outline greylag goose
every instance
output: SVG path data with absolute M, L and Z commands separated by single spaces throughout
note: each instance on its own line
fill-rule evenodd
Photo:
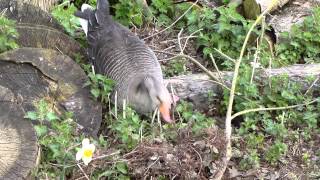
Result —
M 87 37 L 88 45 L 88 55 L 97 73 L 103 74 L 112 79 L 116 82 L 114 90 L 112 94 L 112 100 L 115 100 L 114 96 L 117 96 L 117 103 L 119 107 L 122 107 L 124 100 L 134 109 L 139 113 L 145 114 L 153 111 L 158 107 L 163 119 L 167 122 L 172 122 L 170 114 L 170 109 L 173 102 L 177 100 L 177 97 L 172 97 L 164 84 L 162 71 L 159 63 L 153 51 L 141 40 L 133 33 L 129 29 L 114 21 L 109 12 L 109 2 L 106 0 L 98 0 L 96 9 L 86 4 L 82 4 L 81 11 L 76 12 L 75 15 L 80 18 L 80 22 Z

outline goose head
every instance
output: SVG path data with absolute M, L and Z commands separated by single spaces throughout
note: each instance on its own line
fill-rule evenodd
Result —
M 141 113 L 147 113 L 151 112 L 157 108 L 159 109 L 161 116 L 163 120 L 169 123 L 173 122 L 170 115 L 170 111 L 172 104 L 178 100 L 177 96 L 172 97 L 172 96 L 167 89 L 164 84 L 162 79 L 150 76 L 148 76 L 140 79 L 140 81 L 134 85 L 132 90 L 134 90 L 130 93 L 129 100 L 130 104 L 134 107 L 135 110 Z

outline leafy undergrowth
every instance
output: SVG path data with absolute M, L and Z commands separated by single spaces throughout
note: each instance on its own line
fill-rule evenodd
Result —
M 18 33 L 15 28 L 15 21 L 7 19 L 4 15 L 0 13 L 0 25 L 1 23 L 0 30 L 0 53 L 1 53 L 8 50 L 13 49 L 18 47 L 18 43 L 17 45 L 16 40 L 18 37 Z
M 218 169 L 224 152 L 224 134 L 213 117 L 224 116 L 230 92 L 225 90 L 223 94 L 223 101 L 219 104 L 213 104 L 219 107 L 219 112 L 211 113 L 213 108 L 201 113 L 191 103 L 180 101 L 175 110 L 176 123 L 162 125 L 150 116 L 142 117 L 129 108 L 122 112 L 117 112 L 107 101 L 113 83 L 105 77 L 90 71 L 90 66 L 83 65 L 91 81 L 86 84 L 90 86 L 93 97 L 105 104 L 105 116 L 98 139 L 94 140 L 96 147 L 95 159 L 87 167 L 80 164 L 82 169 L 78 168 L 70 153 L 75 151 L 81 141 L 69 118 L 60 117 L 61 126 L 55 124 L 60 121 L 55 119 L 50 131 L 37 127 L 44 152 L 41 165 L 36 174 L 42 177 L 75 179 L 87 176 L 92 179 L 141 179 L 146 178 L 169 179 L 207 179 Z M 140 36 L 155 51 L 162 64 L 166 77 L 201 72 L 199 68 L 184 58 L 176 57 L 182 50 L 184 54 L 194 57 L 209 70 L 215 70 L 210 55 L 214 58 L 216 65 L 222 70 L 232 70 L 234 66 L 233 59 L 237 59 L 246 34 L 253 22 L 242 17 L 237 11 L 236 5 L 222 6 L 215 9 L 195 6 L 170 29 L 158 35 L 149 37 L 172 23 L 190 7 L 190 2 L 173 5 L 171 0 L 151 0 L 147 10 L 142 2 L 125 0 L 110 1 L 115 19 L 130 28 Z M 236 125 L 233 136 L 233 156 L 224 179 L 235 177 L 266 179 L 286 178 L 291 179 L 310 179 L 319 177 L 320 155 L 319 145 L 320 141 L 320 101 L 311 104 L 297 107 L 298 108 L 273 111 L 264 111 L 245 114 L 234 120 Z M 282 38 L 287 39 L 280 44 L 276 44 L 273 55 L 264 40 L 260 39 L 264 28 L 256 28 L 246 51 L 246 55 L 240 69 L 234 108 L 235 112 L 253 108 L 287 106 L 309 102 L 319 95 L 319 89 L 301 90 L 303 86 L 317 81 L 317 77 L 309 77 L 304 84 L 291 81 L 286 75 L 264 80 L 262 70 L 269 67 L 280 67 L 297 63 L 319 63 L 320 8 L 315 8 L 312 16 L 306 18 L 303 24 L 294 26 L 291 32 L 282 34 Z M 56 8 L 55 15 L 68 17 L 75 9 L 72 4 Z M 74 26 L 67 26 L 73 23 L 70 19 L 61 17 L 60 21 L 65 25 L 69 34 L 76 37 Z M 55 137 L 43 135 L 51 131 L 55 132 Z M 31 113 L 29 118 L 39 119 L 39 117 Z M 75 1 L 77 7 L 82 1 Z M 51 119 L 45 116 L 40 119 Z M 95 1 L 88 1 L 94 5 Z M 258 62 L 251 62 L 254 58 Z

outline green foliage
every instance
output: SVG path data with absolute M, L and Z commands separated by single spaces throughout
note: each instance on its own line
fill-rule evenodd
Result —
M 233 63 L 229 61 L 224 60 L 219 53 L 214 50 L 215 48 L 221 51 L 232 58 L 236 59 L 238 57 L 247 32 L 252 23 L 240 15 L 236 10 L 236 5 L 233 4 L 227 7 L 219 7 L 214 10 L 211 8 L 205 7 L 199 10 L 195 10 L 191 12 L 186 15 L 188 28 L 189 32 L 191 33 L 201 29 L 197 42 L 198 47 L 202 48 L 204 56 L 208 58 L 211 52 L 217 61 L 218 65 L 222 65 L 228 69 L 233 69 Z
M 128 168 L 126 163 L 124 162 L 117 162 L 109 168 L 102 171 L 101 170 L 95 173 L 93 179 L 101 179 L 105 178 L 112 179 L 126 180 L 130 180 L 129 176 L 128 175 Z
M 260 159 L 258 154 L 256 150 L 252 150 L 252 151 L 245 155 L 242 160 L 241 160 L 239 165 L 242 170 L 245 170 L 254 168 L 258 168 L 260 165 Z
M 276 141 L 268 150 L 266 153 L 265 158 L 267 161 L 273 164 L 277 162 L 280 158 L 286 154 L 288 147 L 287 149 L 287 145 L 279 141 Z
M 115 132 L 115 136 L 123 143 L 123 147 L 126 149 L 131 149 L 135 147 L 138 143 L 141 137 L 143 136 L 142 131 L 147 125 L 147 123 L 146 122 L 141 120 L 141 119 L 137 113 L 130 108 L 128 107 L 123 111 L 122 117 L 120 114 L 118 117 L 114 122 L 110 122 L 110 129 Z
M 58 5 L 52 10 L 52 14 L 54 18 L 56 18 L 65 29 L 71 36 L 73 36 L 75 35 L 75 31 L 80 28 L 80 23 L 77 17 L 74 16 L 74 14 L 77 10 L 73 3 L 72 4 L 69 0 L 65 0 L 62 4 Z
M 115 19 L 121 23 L 122 24 L 126 26 L 132 25 L 132 24 L 136 25 L 141 26 L 143 22 L 143 6 L 141 2 L 139 1 L 123 0 L 119 0 L 119 2 L 113 6 L 115 10 Z
M 18 38 L 18 33 L 15 28 L 15 21 L 7 19 L 6 17 L 0 14 L 0 53 L 11 49 L 18 48 L 18 44 L 16 42 L 17 36 Z
M 156 11 L 160 13 L 163 13 L 164 14 L 169 12 L 173 10 L 173 4 L 172 0 L 152 0 L 152 6 L 154 9 Z
M 259 158 L 254 158 L 255 160 L 264 159 L 273 164 L 277 162 L 281 156 L 285 154 L 286 148 L 285 144 L 279 142 L 285 142 L 292 136 L 290 132 L 295 131 L 299 129 L 303 129 L 303 131 L 296 132 L 304 138 L 308 139 L 314 130 L 318 128 L 319 118 L 320 114 L 319 113 L 317 103 L 303 107 L 279 111 L 266 111 L 250 113 L 243 115 L 243 121 L 240 127 L 236 132 L 240 135 L 246 137 L 246 147 L 253 150 L 262 151 L 258 154 Z M 243 64 L 240 71 L 240 75 L 238 81 L 238 86 L 236 90 L 238 94 L 235 98 L 235 103 L 234 110 L 238 112 L 243 110 L 261 107 L 271 107 L 288 106 L 303 103 L 313 98 L 300 92 L 301 84 L 289 80 L 288 76 L 273 77 L 269 79 L 269 82 L 260 82 L 258 72 L 255 76 L 252 83 L 250 82 L 252 69 L 249 65 Z M 251 154 L 246 154 L 246 159 L 242 161 L 242 167 L 244 168 L 251 167 L 252 161 Z M 266 139 L 271 139 L 277 142 L 268 151 L 262 147 L 268 146 L 267 145 Z M 229 97 L 227 92 L 225 92 L 225 103 L 227 103 Z M 263 152 L 267 153 L 265 158 L 260 155 Z
M 192 127 L 191 125 L 192 131 L 193 133 L 197 134 L 201 133 L 203 129 L 207 128 L 212 127 L 215 123 L 214 119 L 211 118 L 206 116 L 206 115 L 199 112 L 193 110 L 193 105 L 190 103 L 183 101 L 182 101 L 177 105 L 176 109 L 180 114 L 182 119 L 180 123 L 178 123 L 178 126 L 182 126 L 182 127 L 186 126 L 184 124 L 185 122 L 190 123 L 192 123 Z
M 320 61 L 320 19 L 319 21 L 320 13 L 320 8 L 318 7 L 313 9 L 313 15 L 305 18 L 302 24 L 297 25 L 293 25 L 290 32 L 285 32 L 281 34 L 281 39 L 285 40 L 284 42 L 277 45 L 276 47 L 277 55 L 282 64 L 282 65 L 291 64 L 297 63 L 303 61 L 307 63 L 319 63 Z
M 39 144 L 41 145 L 42 153 L 41 163 L 40 164 L 34 175 L 37 177 L 45 177 L 47 176 L 51 178 L 64 178 L 73 169 L 67 168 L 67 164 L 75 163 L 75 149 L 71 147 L 73 147 L 79 139 L 74 136 L 74 132 L 76 124 L 72 119 L 72 113 L 67 113 L 61 117 L 58 117 L 53 111 L 53 106 L 47 101 L 43 99 L 35 103 L 35 111 L 31 111 L 27 112 L 25 118 L 28 118 L 34 121 L 38 121 L 38 124 L 34 126 L 34 127 L 39 138 Z M 52 165 L 52 163 L 63 165 L 61 167 Z
M 172 23 L 174 18 L 174 8 L 173 1 L 171 0 L 152 0 L 152 2 L 150 8 L 153 15 L 156 18 L 158 27 L 159 26 L 168 25 Z
M 89 78 L 89 79 L 85 84 L 84 86 L 90 86 L 91 90 L 90 91 L 93 96 L 96 100 L 99 98 L 100 98 L 101 102 L 103 102 L 107 104 L 109 100 L 109 96 L 112 90 L 113 90 L 114 82 L 114 81 L 110 79 L 105 76 L 100 74 L 96 74 L 92 71 L 91 70 L 91 66 L 89 65 L 85 65 L 87 66 L 84 66 Z
M 249 133 L 245 139 L 247 143 L 247 147 L 250 149 L 252 149 L 259 148 L 259 149 L 263 148 L 265 141 L 265 136 L 261 133 L 257 134 L 253 133 L 250 134 Z
M 172 77 L 177 75 L 181 75 L 185 72 L 186 72 L 185 60 L 180 58 L 178 58 L 170 60 L 167 65 L 163 67 L 164 72 L 167 77 Z

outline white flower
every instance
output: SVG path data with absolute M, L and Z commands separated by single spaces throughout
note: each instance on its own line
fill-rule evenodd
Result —
M 82 144 L 82 148 L 77 152 L 76 156 L 76 160 L 79 161 L 81 158 L 82 160 L 86 166 L 87 165 L 89 164 L 89 163 L 92 159 L 93 154 L 95 150 L 95 148 L 94 144 L 90 144 L 90 142 L 88 138 L 84 138 L 86 139 L 83 139 Z

